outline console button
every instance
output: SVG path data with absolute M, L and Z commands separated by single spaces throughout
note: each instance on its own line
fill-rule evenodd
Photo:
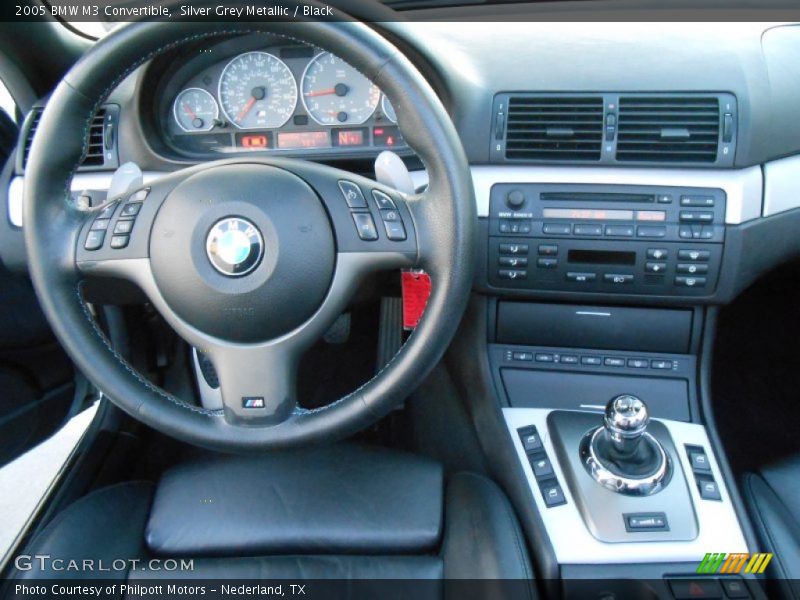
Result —
M 706 274 L 708 271 L 708 265 L 704 264 L 695 264 L 689 263 L 687 264 L 679 263 L 676 268 L 676 272 L 686 274 Z
M 634 233 L 634 226 L 612 226 L 610 225 L 605 227 L 605 236 L 628 237 L 633 237 Z
M 367 202 L 359 186 L 352 182 L 344 180 L 340 180 L 338 184 L 341 191 L 347 204 L 350 209 L 367 208 Z
M 577 364 L 578 362 L 578 357 L 575 355 L 561 355 L 560 360 L 561 364 Z
M 672 203 L 672 196 L 669 194 L 660 194 L 656 196 L 656 198 L 657 202 L 661 204 L 668 204 Z
M 575 225 L 573 229 L 573 235 L 597 236 L 601 236 L 603 233 L 603 229 L 601 225 L 595 225 Z
M 595 282 L 596 278 L 596 273 L 568 272 L 566 276 L 567 281 L 581 283 Z
M 547 507 L 553 507 L 567 503 L 560 485 L 554 481 L 552 483 L 541 485 L 541 492 Z
M 523 257 L 509 256 L 501 256 L 497 259 L 500 266 L 515 267 L 526 267 L 528 264 L 528 259 Z
M 697 483 L 701 497 L 702 499 L 710 500 L 721 501 L 721 495 L 717 483 L 712 479 L 699 479 Z
M 734 579 L 722 579 L 721 583 L 728 598 L 737 600 L 742 599 L 750 599 L 751 597 L 744 581 L 738 577 Z
M 388 239 L 392 241 L 402 241 L 406 240 L 406 232 L 402 221 L 387 221 L 385 220 L 383 224 Z M 392 211 L 381 211 L 384 212 L 394 212 Z
M 697 472 L 709 472 L 711 471 L 707 455 L 703 452 L 690 452 L 689 455 L 690 462 L 693 470 Z
M 538 254 L 542 256 L 554 256 L 558 254 L 558 246 L 556 245 L 542 244 L 538 246 Z
M 141 208 L 142 204 L 141 202 L 129 202 L 123 206 L 122 210 L 120 214 L 120 218 L 127 217 L 135 217 L 139 212 Z
M 93 231 L 103 231 L 107 230 L 109 225 L 110 221 L 109 219 L 96 219 L 92 224 L 90 228 Z
M 682 287 L 704 287 L 707 281 L 705 277 L 693 277 L 679 276 L 675 278 L 675 285 Z
M 105 231 L 101 230 L 96 230 L 94 231 L 89 231 L 85 241 L 84 248 L 90 251 L 96 250 L 102 247 L 104 240 L 105 235 Z
M 681 211 L 679 215 L 679 221 L 693 223 L 712 223 L 714 218 L 714 213 L 709 211 Z
M 529 454 L 538 452 L 543 450 L 543 445 L 541 440 L 535 427 L 531 426 L 520 429 L 518 431 L 524 450 Z
M 679 260 L 683 260 L 695 262 L 707 262 L 710 257 L 710 251 L 704 250 L 679 250 L 678 255 Z
M 512 355 L 512 359 L 515 361 L 533 361 L 533 354 L 529 352 L 514 352 Z
M 115 225 L 113 232 L 115 234 L 127 234 L 131 232 L 134 224 L 134 220 L 119 220 Z
M 683 239 L 691 239 L 693 235 L 691 226 L 680 226 L 679 229 L 679 237 Z
M 523 280 L 527 278 L 527 271 L 518 269 L 502 269 L 498 271 L 498 275 L 501 279 L 516 280 Z
M 710 196 L 685 195 L 680 197 L 680 206 L 689 207 L 715 207 L 715 201 L 714 197 Z
M 618 357 L 606 357 L 604 360 L 604 365 L 614 367 L 625 367 L 625 359 Z
M 372 217 L 370 213 L 353 213 L 352 216 L 360 239 L 367 241 L 373 241 L 378 239 L 378 234 Z
M 536 353 L 535 358 L 536 362 L 550 363 L 554 362 L 554 355 L 547 353 Z
M 529 457 L 529 461 L 535 476 L 537 480 L 541 480 L 551 478 L 554 473 L 551 462 L 547 456 L 543 455 L 539 455 L 538 457 Z
M 124 248 L 128 245 L 129 237 L 128 235 L 112 235 L 110 242 L 110 247 L 113 249 L 119 249 Z
M 650 365 L 652 369 L 659 369 L 664 370 L 673 368 L 673 362 L 670 360 L 659 359 L 651 360 Z
M 572 226 L 568 224 L 559 224 L 547 223 L 543 225 L 543 233 L 550 235 L 569 235 L 571 232 Z
M 637 229 L 637 237 L 654 238 L 662 238 L 666 236 L 666 226 L 639 226 Z
M 722 589 L 717 581 L 713 579 L 674 579 L 669 581 L 669 585 L 674 596 L 678 600 L 717 599 L 723 598 Z
M 499 250 L 500 254 L 507 255 L 517 255 L 528 254 L 529 248 L 528 244 L 499 244 Z
M 630 274 L 604 274 L 603 279 L 605 283 L 618 284 L 628 284 L 634 282 L 634 276 Z
M 627 364 L 628 368 L 649 368 L 649 361 L 646 359 L 631 358 L 633 359 L 628 359 Z
M 384 193 L 377 190 L 372 190 L 372 195 L 380 210 L 396 210 L 396 205 L 390 197 Z
M 537 267 L 545 269 L 553 269 L 557 268 L 558 260 L 554 258 L 537 258 Z
M 601 358 L 596 356 L 581 356 L 581 364 L 588 365 L 597 366 L 602 364 Z
M 666 270 L 667 265 L 663 262 L 647 262 L 645 266 L 645 270 L 647 273 L 658 274 L 663 274 Z
M 646 256 L 648 259 L 663 260 L 667 259 L 668 255 L 668 250 L 660 248 L 649 248 L 646 252 Z
M 627 531 L 633 531 L 664 530 L 668 529 L 667 519 L 665 513 L 639 513 L 635 514 L 624 514 Z

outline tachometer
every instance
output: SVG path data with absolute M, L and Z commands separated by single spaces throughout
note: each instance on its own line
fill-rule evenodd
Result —
M 277 128 L 285 124 L 294 112 L 297 102 L 297 85 L 294 76 L 285 63 L 275 56 L 266 52 L 254 51 L 239 55 L 228 63 L 221 74 L 218 93 L 223 112 L 228 119 L 236 126 L 243 129 L 258 128 Z
M 208 131 L 212 129 L 219 114 L 219 107 L 213 96 L 206 90 L 199 88 L 188 88 L 180 92 L 174 101 L 173 110 L 174 117 L 180 128 L 187 132 L 198 131 Z
M 380 89 L 353 67 L 329 52 L 323 52 L 315 57 L 306 68 L 301 83 L 303 103 L 309 115 L 321 125 L 350 124 L 356 125 L 364 123 L 374 112 L 380 99 Z

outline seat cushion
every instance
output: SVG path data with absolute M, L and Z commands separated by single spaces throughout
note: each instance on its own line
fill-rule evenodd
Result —
M 166 473 L 159 483 L 146 531 L 147 546 L 153 554 L 168 556 L 232 556 L 278 554 L 389 554 L 435 552 L 439 545 L 442 530 L 443 474 L 440 464 L 421 457 L 372 447 L 341 444 L 333 446 L 272 453 L 256 456 L 215 456 L 179 465 Z
M 781 589 L 783 596 L 800 599 L 800 457 L 794 457 L 765 468 L 759 473 L 746 474 L 743 483 L 744 496 L 749 506 L 753 523 L 763 546 L 762 550 L 773 552 L 774 556 L 767 570 L 767 575 L 775 579 Z

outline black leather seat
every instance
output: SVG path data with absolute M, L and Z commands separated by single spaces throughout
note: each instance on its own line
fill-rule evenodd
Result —
M 509 501 L 492 480 L 470 473 L 455 474 L 445 483 L 441 467 L 431 459 L 368 447 L 340 445 L 246 457 L 217 455 L 183 464 L 168 471 L 156 487 L 146 482 L 131 482 L 100 489 L 67 506 L 29 545 L 26 554 L 49 554 L 52 558 L 101 560 L 107 565 L 120 558 L 147 561 L 154 558 L 193 558 L 192 571 L 145 571 L 133 569 L 105 572 L 52 570 L 37 564 L 30 570 L 17 572 L 17 578 L 113 578 L 129 580 L 163 578 L 308 579 L 492 579 L 521 580 L 526 597 L 535 597 L 530 561 L 523 536 Z
M 784 597 L 800 599 L 800 454 L 765 468 L 758 473 L 752 473 L 745 475 L 743 488 L 744 496 L 749 505 L 751 517 L 762 545 L 761 550 L 775 553 L 766 571 Z

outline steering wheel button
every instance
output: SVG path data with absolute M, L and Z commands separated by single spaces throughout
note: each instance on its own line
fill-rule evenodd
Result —
M 101 248 L 103 244 L 105 235 L 105 231 L 99 230 L 89 231 L 89 232 L 86 238 L 84 246 L 85 249 L 91 251 L 96 250 Z
M 406 240 L 406 234 L 403 223 L 399 221 L 384 221 L 384 225 L 386 233 L 388 239 L 394 241 L 402 241 Z
M 367 208 L 367 202 L 359 186 L 352 182 L 344 180 L 340 180 L 338 184 L 347 204 L 350 209 Z
M 133 194 L 129 199 L 129 201 L 134 202 L 140 202 L 144 201 L 149 193 L 149 188 L 145 188 L 138 191 Z
M 96 219 L 92 224 L 90 229 L 93 231 L 104 231 L 108 229 L 109 223 L 109 219 Z
M 108 219 L 112 217 L 117 207 L 117 203 L 113 202 L 104 207 L 100 212 L 97 218 L 100 219 Z
M 370 213 L 353 213 L 353 219 L 355 223 L 359 238 L 365 241 L 373 241 L 378 239 L 378 233 L 373 219 Z
M 395 203 L 393 201 L 389 196 L 377 190 L 372 190 L 372 195 L 378 206 L 382 210 L 392 210 L 396 209 Z
M 141 202 L 129 202 L 123 206 L 120 217 L 135 217 L 139 212 L 141 208 L 142 204 Z
M 130 233 L 133 227 L 134 221 L 132 220 L 119 220 L 115 225 L 113 232 L 115 234 L 126 234 Z
M 400 221 L 400 217 L 399 213 L 395 210 L 381 210 L 381 216 L 384 222 L 391 222 Z
M 125 235 L 115 235 L 111 237 L 110 247 L 114 249 L 118 249 L 125 248 L 128 244 L 129 236 Z

